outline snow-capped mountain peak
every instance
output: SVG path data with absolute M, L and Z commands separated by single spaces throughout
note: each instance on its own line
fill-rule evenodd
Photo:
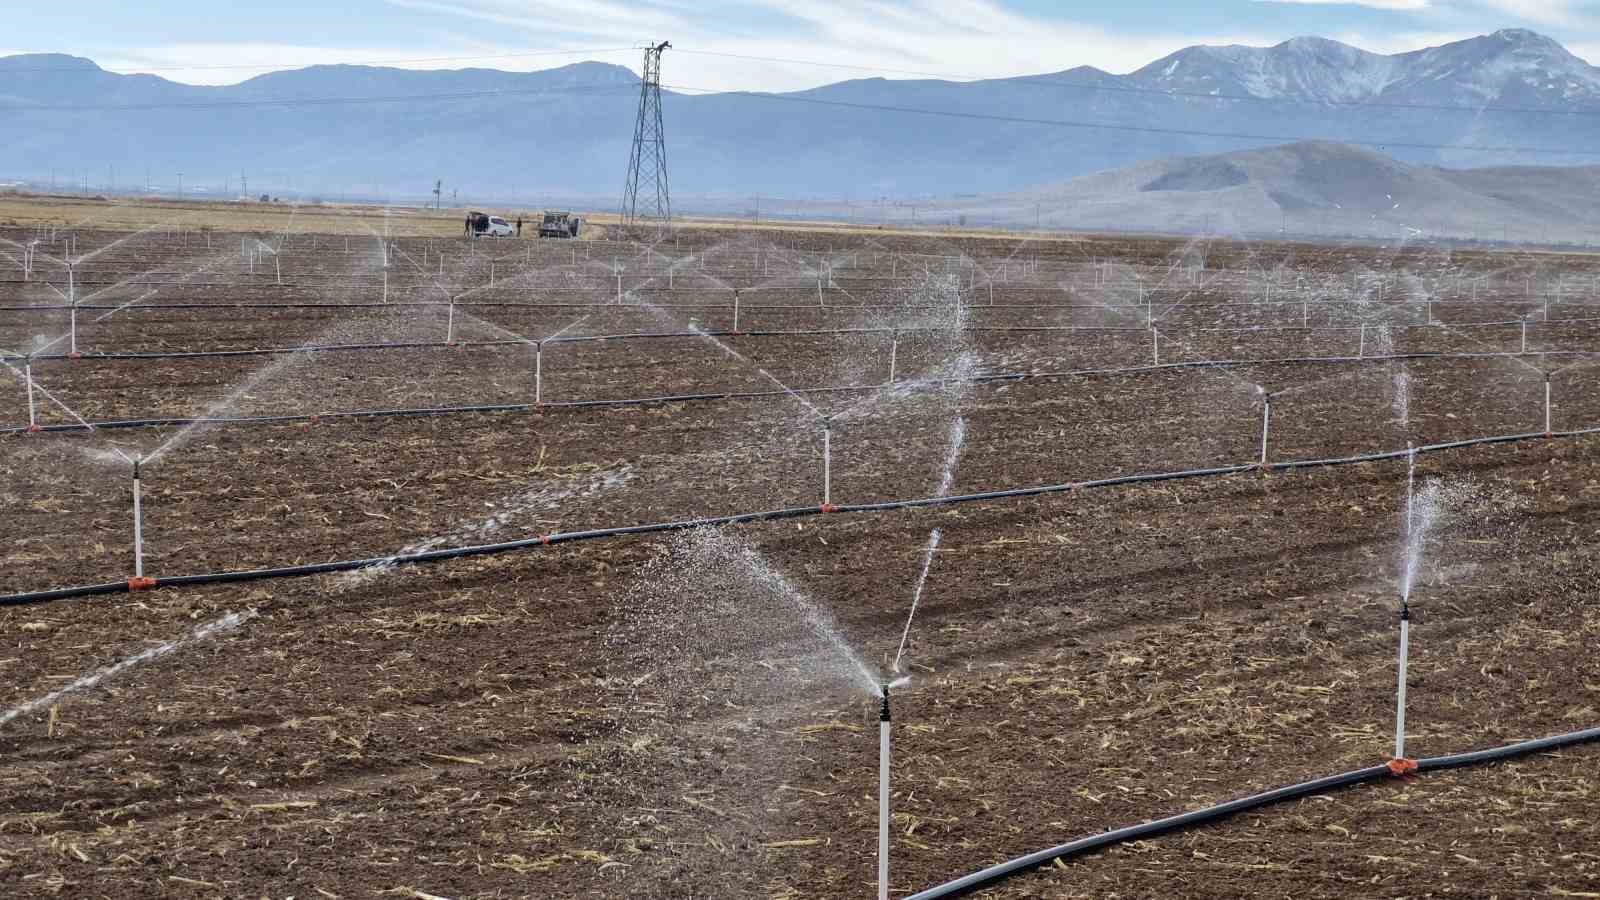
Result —
M 1468 106 L 1501 102 L 1540 105 L 1590 99 L 1600 102 L 1600 72 L 1545 35 L 1523 29 L 1506 29 L 1492 34 L 1414 52 L 1386 56 L 1368 52 L 1333 40 L 1309 36 L 1293 38 L 1271 47 L 1201 46 L 1186 48 L 1126 76 L 1143 87 L 1182 94 L 1208 94 L 1308 102 L 1378 102 L 1459 105 Z

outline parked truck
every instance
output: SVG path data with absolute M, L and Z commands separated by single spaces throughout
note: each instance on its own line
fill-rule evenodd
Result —
M 539 229 L 539 237 L 544 238 L 575 238 L 579 237 L 583 222 L 581 217 L 566 211 L 545 211 Z

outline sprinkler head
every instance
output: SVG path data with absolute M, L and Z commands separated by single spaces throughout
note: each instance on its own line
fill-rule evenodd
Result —
M 142 456 L 134 458 L 132 465 L 132 478 L 138 481 L 141 477 L 141 472 Z
M 1408 598 L 1403 597 L 1400 615 L 1401 622 L 1406 622 L 1410 620 L 1411 616 L 1409 607 Z
M 882 686 L 881 694 L 880 715 L 879 717 L 881 722 L 887 722 L 891 721 L 891 717 L 889 701 L 889 689 L 890 685 L 886 684 Z

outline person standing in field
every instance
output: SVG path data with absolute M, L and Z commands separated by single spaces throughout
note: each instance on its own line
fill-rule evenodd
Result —
M 516 237 L 520 238 L 522 233 L 523 225 L 523 220 L 520 214 L 515 223 L 516 233 Z

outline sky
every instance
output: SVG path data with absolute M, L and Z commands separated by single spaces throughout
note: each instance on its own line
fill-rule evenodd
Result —
M 638 69 L 643 44 L 670 39 L 662 82 L 684 90 L 799 90 L 849 78 L 928 76 L 960 80 L 1062 71 L 1083 64 L 1122 74 L 1193 43 L 1270 45 L 1297 35 L 1318 34 L 1383 54 L 1413 50 L 1514 26 L 1548 34 L 1591 63 L 1600 59 L 1600 0 L 1195 0 L 1175 3 L 1170 0 L 764 0 L 739 3 L 702 0 L 279 0 L 263 4 L 234 4 L 203 0 L 78 0 L 69 4 L 19 4 L 6 12 L 0 53 L 58 52 L 87 57 L 116 72 L 146 72 L 193 84 L 231 84 L 270 70 L 326 63 L 394 64 L 410 68 L 491 68 L 526 71 L 592 58 Z

